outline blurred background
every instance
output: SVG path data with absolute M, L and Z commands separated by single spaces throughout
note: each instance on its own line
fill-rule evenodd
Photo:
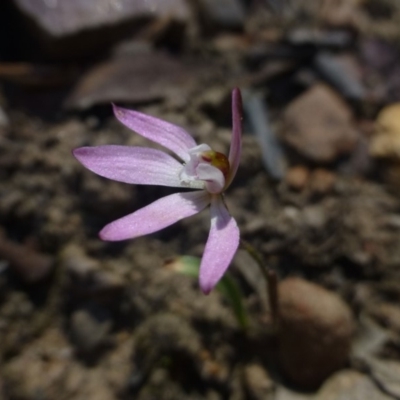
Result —
M 400 1 L 389 0 L 1 0 L 0 5 L 0 400 L 154 400 L 251 400 L 400 399 Z M 225 198 L 245 240 L 254 245 L 266 265 L 278 274 L 278 322 L 272 319 L 266 285 L 254 260 L 243 250 L 239 250 L 228 273 L 236 285 L 235 300 L 217 290 L 204 297 L 195 278 L 179 273 L 181 255 L 201 256 L 209 229 L 208 210 L 153 235 L 119 243 L 103 243 L 96 234 L 104 225 L 174 191 L 169 188 L 134 186 L 107 180 L 84 169 L 70 154 L 75 147 L 100 144 L 149 145 L 147 141 L 124 127 L 112 116 L 111 102 L 156 116 L 186 128 L 198 142 L 210 144 L 215 150 L 227 153 L 231 136 L 231 89 L 240 86 L 244 100 L 244 129 L 243 154 L 238 174 Z M 238 317 L 238 311 L 248 318 L 247 328 Z

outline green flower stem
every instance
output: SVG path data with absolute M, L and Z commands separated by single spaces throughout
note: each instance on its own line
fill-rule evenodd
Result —
M 250 256 L 255 260 L 259 267 L 265 280 L 267 288 L 268 298 L 274 332 L 276 332 L 278 326 L 279 318 L 278 295 L 278 280 L 276 272 L 266 266 L 266 264 L 261 254 L 248 242 L 242 239 L 241 238 L 240 243 L 242 248 L 247 251 Z

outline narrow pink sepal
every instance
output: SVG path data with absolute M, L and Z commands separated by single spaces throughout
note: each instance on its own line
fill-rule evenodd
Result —
M 225 188 L 227 188 L 235 177 L 239 164 L 240 160 L 242 144 L 242 121 L 243 115 L 242 108 L 242 99 L 240 89 L 236 88 L 232 90 L 232 136 L 229 154 L 230 171 L 226 182 Z
M 113 105 L 114 113 L 117 119 L 128 128 L 136 132 L 142 136 L 152 141 L 161 145 L 177 154 L 180 158 L 186 162 L 189 160 L 188 150 L 196 146 L 197 145 L 193 138 L 182 128 L 168 122 L 159 119 L 136 111 L 130 110 Z
M 137 211 L 131 214 L 114 221 L 103 228 L 99 234 L 100 238 L 107 241 L 117 241 L 134 238 L 153 233 L 173 224 L 182 219 L 196 214 L 204 209 L 210 202 L 210 195 L 205 191 L 198 191 L 194 192 L 177 193 L 164 197 Z
M 222 200 L 221 196 L 213 196 L 210 209 L 211 215 L 211 226 L 209 235 L 204 252 L 200 267 L 200 288 L 206 295 L 210 292 L 222 277 L 232 260 L 239 245 L 239 230 L 236 221 L 229 213 Z
M 87 147 L 78 148 L 73 151 L 73 155 L 87 168 L 98 175 L 117 181 L 134 184 L 158 185 L 176 187 L 183 187 L 179 178 L 179 173 L 182 168 L 182 164 L 168 154 L 156 149 L 141 147 L 110 145 Z

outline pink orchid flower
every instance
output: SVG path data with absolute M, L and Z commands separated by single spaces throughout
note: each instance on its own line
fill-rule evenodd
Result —
M 134 111 L 114 106 L 114 114 L 122 124 L 146 138 L 172 151 L 181 161 L 162 151 L 156 149 L 130 146 L 108 145 L 76 148 L 73 152 L 74 156 L 87 168 L 98 175 L 118 181 L 133 184 L 160 185 L 165 186 L 196 189 L 192 191 L 173 194 L 162 198 L 135 212 L 110 223 L 102 229 L 99 235 L 101 239 L 108 241 L 116 241 L 134 238 L 158 231 L 184 218 L 197 214 L 210 204 L 211 226 L 201 263 L 199 277 L 201 290 L 207 295 L 222 277 L 229 265 L 239 245 L 239 230 L 236 222 L 227 210 L 223 198 L 223 193 L 231 183 L 237 171 L 241 153 L 241 128 L 242 110 L 240 89 L 234 89 L 232 93 L 233 134 L 228 159 L 224 154 L 214 151 L 206 144 L 198 144 L 186 131 L 179 127 L 159 119 Z

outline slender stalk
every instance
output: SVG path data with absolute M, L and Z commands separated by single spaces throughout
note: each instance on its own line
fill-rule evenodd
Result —
M 272 321 L 274 331 L 276 331 L 278 324 L 279 317 L 278 298 L 278 292 L 277 288 L 278 280 L 276 272 L 267 267 L 265 262 L 261 254 L 248 242 L 242 239 L 241 238 L 240 243 L 243 249 L 247 251 L 250 256 L 255 260 L 259 267 L 265 280 L 267 288 L 268 298 Z

